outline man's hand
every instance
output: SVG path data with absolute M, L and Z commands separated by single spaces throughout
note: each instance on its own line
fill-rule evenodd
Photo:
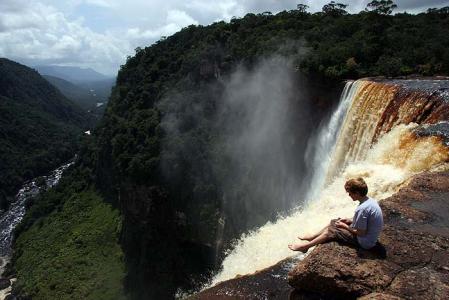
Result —
M 340 219 L 340 221 L 348 225 L 351 225 L 352 223 L 352 219 L 348 218 L 343 218 L 345 219 Z
M 350 227 L 349 225 L 345 223 L 341 220 L 339 220 L 335 222 L 336 227 L 339 228 L 345 229 L 352 233 L 353 234 L 357 236 L 362 236 L 366 234 L 366 230 L 358 229 Z
M 335 222 L 336 227 L 338 228 L 347 229 L 349 230 L 349 226 L 344 222 L 342 221 L 344 220 L 339 220 Z

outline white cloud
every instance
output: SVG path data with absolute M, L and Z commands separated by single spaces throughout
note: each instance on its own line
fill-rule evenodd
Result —
M 88 4 L 97 6 L 110 8 L 115 6 L 110 2 L 112 1 L 100 0 L 85 0 L 84 2 Z
M 36 64 L 43 63 L 54 63 L 94 67 L 104 72 L 113 73 L 129 52 L 131 48 L 129 44 L 111 35 L 96 33 L 84 25 L 81 19 L 69 20 L 61 12 L 50 6 L 37 2 L 28 2 L 27 4 L 23 3 L 20 10 L 16 7 L 12 9 L 0 11 L 0 55 L 19 60 Z
M 225 20 L 229 21 L 233 16 L 242 16 L 245 12 L 245 7 L 237 1 L 233 0 L 212 1 L 204 0 L 193 0 L 185 3 L 185 7 L 189 10 L 199 15 L 204 19 L 213 20 Z
M 147 30 L 140 28 L 136 27 L 128 29 L 126 33 L 126 36 L 129 41 L 132 41 L 132 44 L 138 46 L 145 46 L 153 42 L 163 36 L 169 36 L 180 30 L 184 27 L 194 24 L 194 25 L 198 25 L 198 21 L 197 21 L 187 14 L 186 12 L 178 10 L 168 10 L 164 24 L 165 25 L 156 28 Z

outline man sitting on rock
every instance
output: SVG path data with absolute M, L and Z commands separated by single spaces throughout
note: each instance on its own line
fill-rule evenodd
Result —
M 349 179 L 345 184 L 345 189 L 353 201 L 359 201 L 360 203 L 356 209 L 353 219 L 335 219 L 331 220 L 330 224 L 314 235 L 297 237 L 308 242 L 287 245 L 291 250 L 306 253 L 308 249 L 316 245 L 332 241 L 338 241 L 366 249 L 370 249 L 375 246 L 383 226 L 383 217 L 381 209 L 376 200 L 367 197 L 368 187 L 363 178 Z

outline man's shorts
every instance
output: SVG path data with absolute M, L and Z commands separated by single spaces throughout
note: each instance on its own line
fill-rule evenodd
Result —
M 335 224 L 335 222 L 339 220 L 338 219 L 335 219 L 331 220 L 330 225 L 328 228 L 329 236 L 331 240 L 340 242 L 360 247 L 360 246 L 357 240 L 357 237 L 347 230 L 342 228 L 338 228 Z

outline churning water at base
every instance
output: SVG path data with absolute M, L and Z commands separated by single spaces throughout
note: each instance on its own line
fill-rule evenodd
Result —
M 383 199 L 392 195 L 410 178 L 417 173 L 427 170 L 449 169 L 449 153 L 439 138 L 433 136 L 421 137 L 416 136 L 412 131 L 419 126 L 413 123 L 406 125 L 399 122 L 387 133 L 380 137 L 375 145 L 371 145 L 373 136 L 362 129 L 366 126 L 370 132 L 375 132 L 375 125 L 381 113 L 371 100 L 364 103 L 357 103 L 353 102 L 347 114 L 338 138 L 339 142 L 351 140 L 351 144 L 365 152 L 355 151 L 353 156 L 347 154 L 353 149 L 335 151 L 340 157 L 333 156 L 332 160 L 340 160 L 339 164 L 331 166 L 327 171 L 328 185 L 312 199 L 304 199 L 306 204 L 291 215 L 280 219 L 273 223 L 270 222 L 258 229 L 242 236 L 236 243 L 234 248 L 226 257 L 222 264 L 222 269 L 212 280 L 211 286 L 239 275 L 249 274 L 273 265 L 289 256 L 296 255 L 301 259 L 304 255 L 295 253 L 286 248 L 288 244 L 294 242 L 298 235 L 316 232 L 328 223 L 330 219 L 341 217 L 351 217 L 357 204 L 351 200 L 344 190 L 344 184 L 348 178 L 363 177 L 369 186 L 369 196 L 378 199 Z M 364 89 L 369 83 L 365 81 L 358 81 L 351 88 L 350 98 L 354 98 L 360 92 L 367 93 Z M 323 171 L 315 180 L 315 184 L 324 183 L 325 175 Z M 351 121 L 362 119 L 367 124 L 363 126 L 354 126 Z M 384 101 L 381 97 L 377 101 Z M 378 104 L 385 107 L 385 103 Z M 333 170 L 334 167 L 342 171 Z

